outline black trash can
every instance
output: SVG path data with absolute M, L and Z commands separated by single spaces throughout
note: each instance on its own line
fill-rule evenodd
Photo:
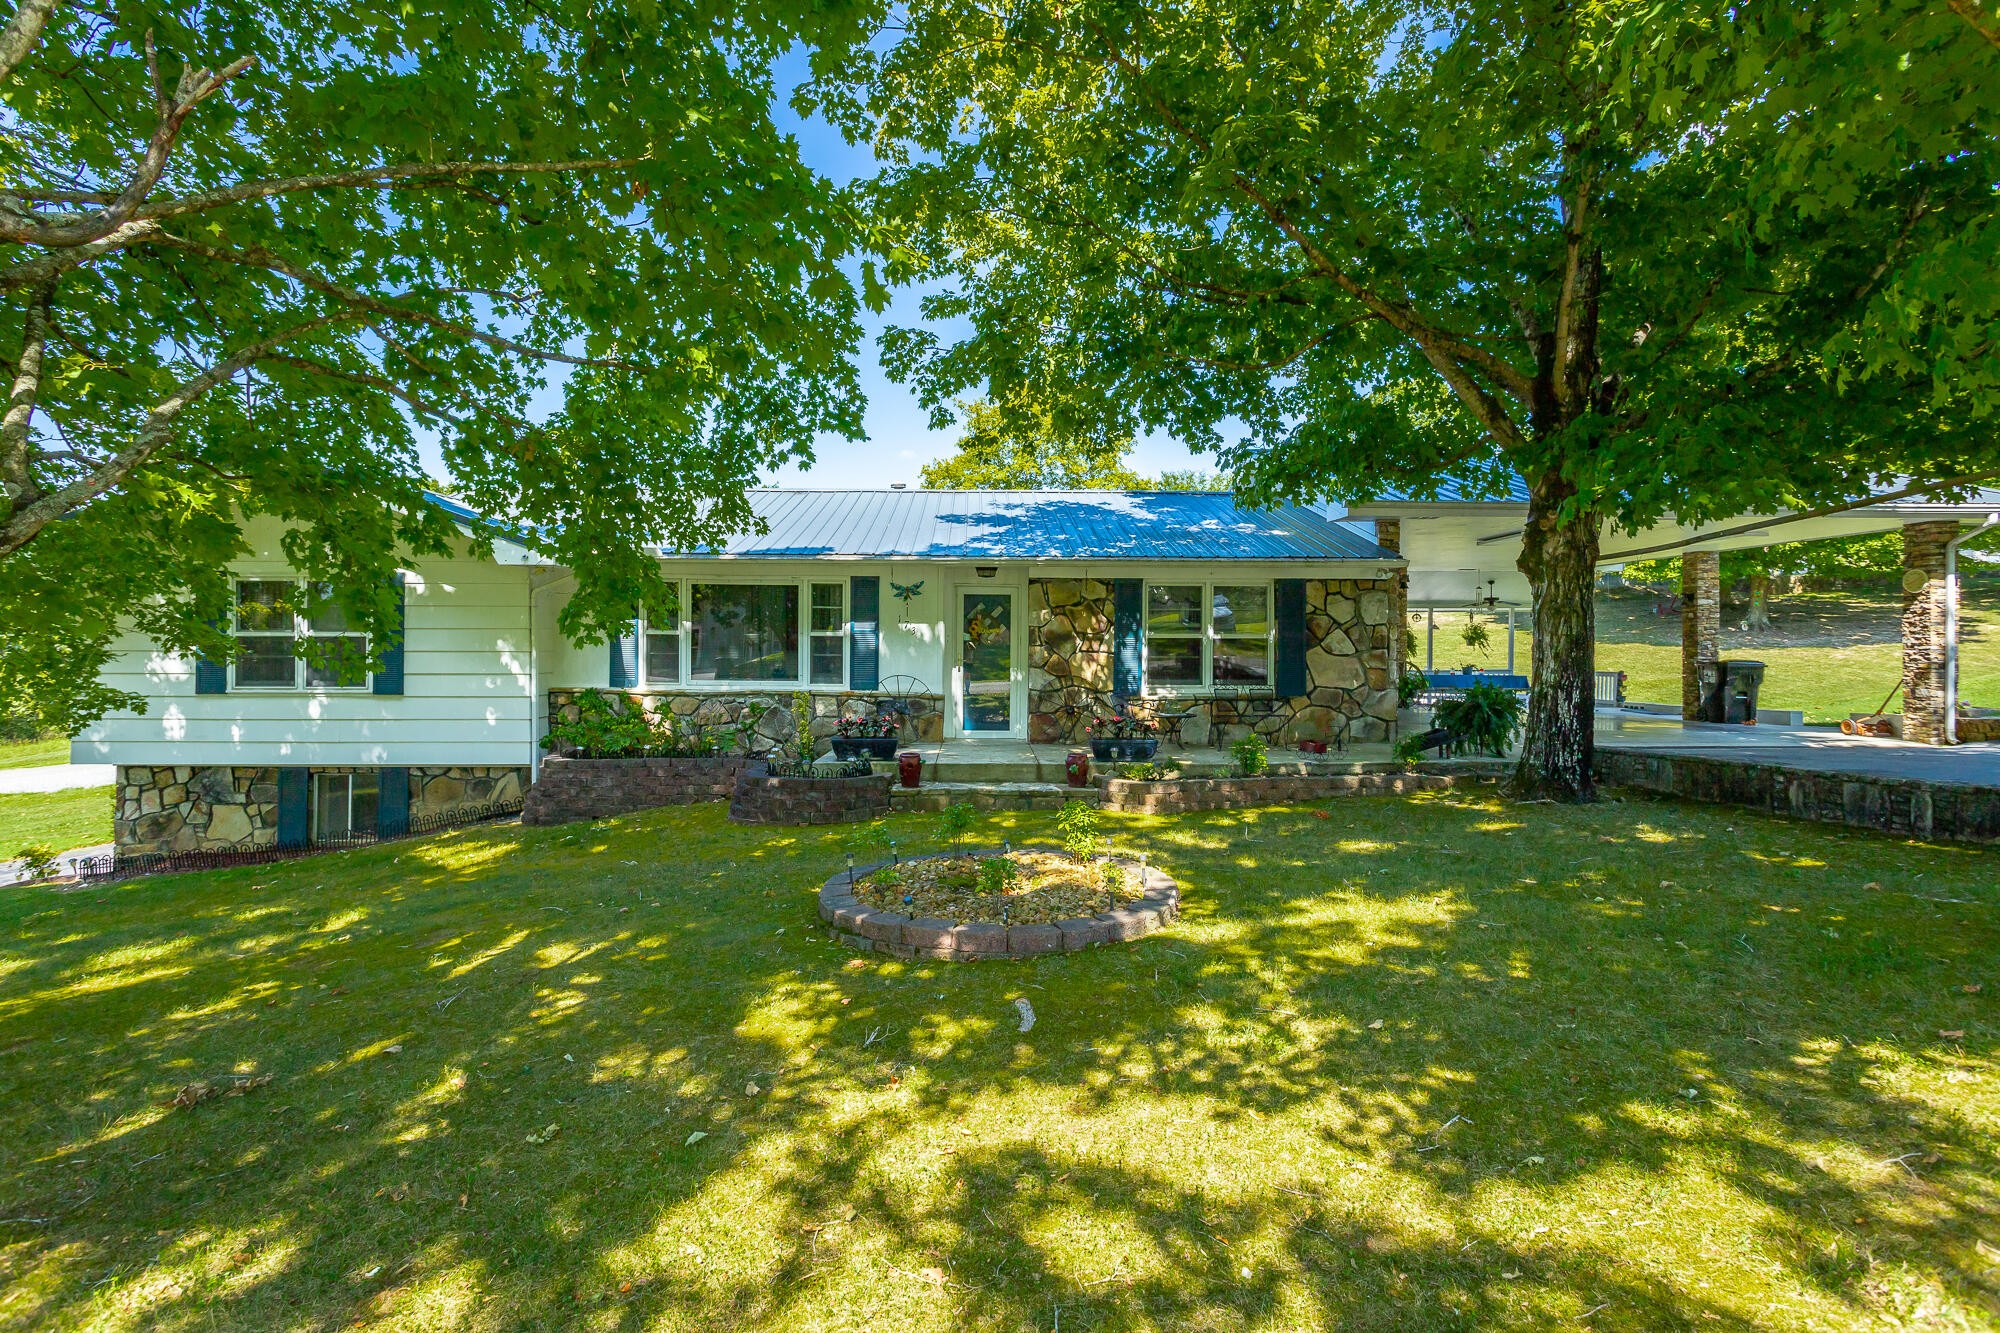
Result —
M 1723 689 L 1725 681 L 1724 668 L 1728 663 L 1709 660 L 1698 660 L 1696 664 L 1698 695 L 1700 702 L 1697 719 L 1704 722 L 1722 722 L 1726 714 L 1726 703 Z
M 1766 666 L 1760 661 L 1736 660 L 1721 663 L 1724 682 L 1721 692 L 1724 705 L 1723 715 L 1719 720 L 1730 723 L 1755 723 L 1758 711 L 1758 697 Z

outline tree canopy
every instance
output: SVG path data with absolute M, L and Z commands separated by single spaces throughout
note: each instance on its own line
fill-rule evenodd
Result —
M 0 440 L 0 694 L 32 697 L 65 724 L 121 701 L 92 683 L 121 620 L 170 647 L 229 650 L 208 623 L 228 606 L 222 572 L 250 515 L 286 520 L 288 557 L 366 627 L 388 612 L 383 587 L 399 559 L 458 540 L 424 496 L 418 445 L 434 438 L 463 500 L 506 521 L 578 574 L 561 624 L 586 639 L 662 588 L 648 543 L 690 544 L 751 523 L 743 491 L 768 466 L 807 454 L 815 434 L 858 435 L 857 298 L 843 270 L 856 233 L 838 198 L 771 123 L 772 61 L 796 42 L 837 46 L 857 32 L 858 11 L 839 2 L 751 7 L 714 0 L 445 0 L 419 7 L 373 3 L 301 6 L 257 0 L 89 8 L 62 0 L 23 0 L 0 34 L 0 363 L 11 389 Z
M 896 331 L 893 362 L 935 403 L 983 384 L 998 396 L 1031 378 L 1063 386 L 1056 420 L 1111 431 L 1162 429 L 1220 454 L 1252 496 L 1368 498 L 1391 486 L 1421 496 L 1440 481 L 1522 476 L 1532 496 L 1521 564 L 1535 591 L 1535 669 L 1521 777 L 1568 797 L 1590 793 L 1592 577 L 1602 525 L 1721 516 L 1843 498 L 1894 475 L 1955 479 L 1995 470 L 1990 385 L 1966 369 L 1994 356 L 1989 296 L 1953 297 L 1974 276 L 1993 292 L 1995 51 L 1971 0 L 1947 10 L 1909 0 L 1842 6 L 1372 0 L 1150 5 L 1121 0 L 911 0 L 892 39 L 865 45 L 816 92 L 833 117 L 891 159 L 873 189 L 879 215 L 940 289 L 923 308 L 967 332 Z
M 1017 393 L 1003 403 L 974 398 L 961 403 L 964 430 L 952 455 L 926 464 L 920 473 L 924 487 L 944 489 L 1130 489 L 1144 484 L 1125 464 L 1132 437 L 1101 433 L 1071 434 L 1058 430 L 1046 406 L 1030 395 Z

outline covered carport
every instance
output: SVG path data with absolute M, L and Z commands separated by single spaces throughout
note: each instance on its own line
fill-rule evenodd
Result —
M 1902 679 L 1904 739 L 1936 745 L 1989 737 L 1960 734 L 1958 667 L 1959 546 L 1971 533 L 2000 523 L 2000 489 L 1981 489 L 1963 501 L 1936 500 L 1915 487 L 1900 487 L 1829 510 L 1752 516 L 1697 526 L 1663 523 L 1636 535 L 1605 529 L 1599 564 L 1615 567 L 1634 560 L 1679 556 L 1682 561 L 1682 711 L 1688 721 L 1698 716 L 1702 664 L 1718 661 L 1721 626 L 1720 553 L 1775 544 L 1899 532 L 1903 540 Z M 1517 565 L 1528 508 L 1526 489 L 1517 479 L 1508 495 L 1487 499 L 1448 483 L 1431 499 L 1388 498 L 1348 507 L 1348 519 L 1374 521 L 1381 542 L 1399 549 L 1409 561 L 1408 609 L 1435 615 L 1468 607 L 1519 608 L 1523 625 L 1532 594 Z

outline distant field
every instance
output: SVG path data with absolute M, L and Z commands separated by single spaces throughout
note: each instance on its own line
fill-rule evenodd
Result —
M 0 769 L 7 769 L 68 763 L 70 756 L 70 740 L 59 737 L 20 743 L 0 743 Z
M 0 795 L 0 860 L 11 860 L 24 845 L 44 843 L 63 851 L 110 842 L 112 835 L 113 806 L 111 786 L 50 792 Z

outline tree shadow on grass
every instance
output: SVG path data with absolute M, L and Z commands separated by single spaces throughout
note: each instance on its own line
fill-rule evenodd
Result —
M 1141 945 L 1012 964 L 961 966 L 853 958 L 818 938 L 809 893 L 839 859 L 839 833 L 734 830 L 711 808 L 565 830 L 477 830 L 422 844 L 56 899 L 16 894 L 0 986 L 0 1096 L 21 1109 L 0 1152 L 0 1325 L 142 1327 L 428 1323 L 440 1327 L 943 1326 L 1086 1327 L 1534 1327 L 1586 1317 L 1591 1328 L 1737 1327 L 1985 1312 L 1994 1297 L 1977 1230 L 1993 1209 L 1992 1119 L 1951 1090 L 1994 1097 L 1996 1074 L 1965 969 L 1992 946 L 1992 857 L 1658 805 L 1573 811 L 1437 798 L 1118 823 L 1183 881 L 1187 918 Z M 157 1103 L 198 1078 L 225 1094 L 175 1109 Z M 989 827 L 1032 834 L 1046 819 L 993 817 Z M 1035 1005 L 1035 1029 L 1017 1032 L 1015 998 Z M 275 1077 L 234 1097 L 232 1078 Z M 1970 1048 L 1929 1035 L 1969 1028 Z

